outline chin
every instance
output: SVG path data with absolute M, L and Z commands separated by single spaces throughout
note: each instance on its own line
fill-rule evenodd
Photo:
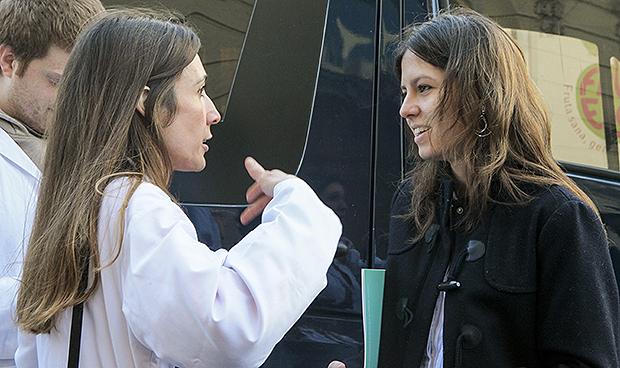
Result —
M 423 160 L 429 160 L 433 157 L 426 152 L 422 151 L 418 151 L 418 156 Z
M 426 160 L 433 160 L 438 159 L 438 155 L 435 151 L 431 150 L 425 148 L 421 149 L 418 146 L 418 155 L 421 159 Z
M 199 172 L 203 170 L 206 166 L 206 162 L 203 157 L 202 161 L 190 162 L 186 163 L 183 165 L 179 165 L 174 167 L 175 172 L 176 171 L 185 172 Z

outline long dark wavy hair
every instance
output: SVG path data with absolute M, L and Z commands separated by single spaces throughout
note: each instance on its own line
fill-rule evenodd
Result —
M 449 162 L 457 161 L 464 163 L 466 178 L 464 196 L 468 203 L 468 211 L 463 218 L 466 228 L 471 231 L 482 219 L 490 202 L 520 204 L 527 203 L 531 198 L 527 184 L 542 185 L 559 185 L 565 187 L 599 213 L 591 199 L 566 176 L 552 155 L 550 136 L 551 129 L 550 118 L 543 98 L 528 73 L 524 54 L 515 40 L 495 22 L 473 11 L 457 8 L 422 24 L 410 26 L 405 31 L 403 40 L 396 49 L 396 73 L 401 76 L 401 63 L 405 52 L 411 52 L 424 61 L 443 70 L 445 74 L 437 107 L 430 117 L 438 124 L 445 124 L 447 129 L 457 124 L 465 126 L 462 133 L 443 136 L 442 146 L 450 147 L 446 153 L 446 161 L 431 160 L 418 162 L 406 178 L 411 181 L 412 200 L 410 213 L 405 216 L 413 222 L 419 231 L 417 238 L 421 237 L 436 219 L 436 201 L 439 194 L 439 182 L 442 175 L 451 175 Z M 484 127 L 480 117 L 484 108 L 489 136 L 479 137 L 478 133 Z

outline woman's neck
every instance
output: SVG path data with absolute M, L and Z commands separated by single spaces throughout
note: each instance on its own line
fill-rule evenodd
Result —
M 455 186 L 455 191 L 458 198 L 463 198 L 466 192 L 467 184 L 467 177 L 465 165 L 461 162 L 454 163 L 450 163 L 450 165 Z

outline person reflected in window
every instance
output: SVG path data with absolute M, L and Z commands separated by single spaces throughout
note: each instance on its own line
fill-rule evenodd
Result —
M 222 249 L 214 252 L 198 241 L 195 228 L 168 191 L 173 170 L 202 171 L 212 128 L 221 118 L 206 91 L 207 76 L 198 53 L 200 42 L 195 33 L 171 16 L 124 10 L 109 12 L 88 25 L 75 44 L 60 82 L 58 98 L 52 122 L 35 222 L 25 259 L 16 312 L 21 338 L 16 357 L 18 367 L 66 367 L 73 326 L 72 312 L 83 306 L 79 363 L 84 367 L 260 367 L 276 344 L 326 285 L 326 272 L 334 256 L 342 227 L 337 217 L 300 178 L 275 170 L 267 171 L 249 157 L 244 164 L 255 182 L 247 191 L 249 206 L 240 216 L 245 225 L 262 212 L 262 223 L 229 251 Z
M 318 183 L 315 188 L 320 199 L 335 212 L 343 224 L 343 234 L 340 238 L 336 256 L 328 272 L 328 287 L 318 296 L 316 304 L 331 309 L 338 309 L 361 314 L 361 291 L 360 286 L 361 268 L 365 267 L 366 263 L 352 241 L 344 235 L 347 231 L 347 215 L 350 209 L 346 199 L 346 191 L 340 179 L 334 176 L 319 177 Z

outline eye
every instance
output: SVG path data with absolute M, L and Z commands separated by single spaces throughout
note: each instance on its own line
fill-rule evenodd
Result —
M 51 86 L 55 87 L 56 86 L 57 86 L 60 81 L 60 77 L 50 76 L 48 76 L 48 80 Z
M 206 95 L 206 84 L 202 86 L 201 86 L 199 90 L 198 91 L 199 94 L 202 95 Z
M 418 86 L 418 89 L 419 93 L 423 93 L 431 89 L 432 87 L 428 85 L 422 84 Z

